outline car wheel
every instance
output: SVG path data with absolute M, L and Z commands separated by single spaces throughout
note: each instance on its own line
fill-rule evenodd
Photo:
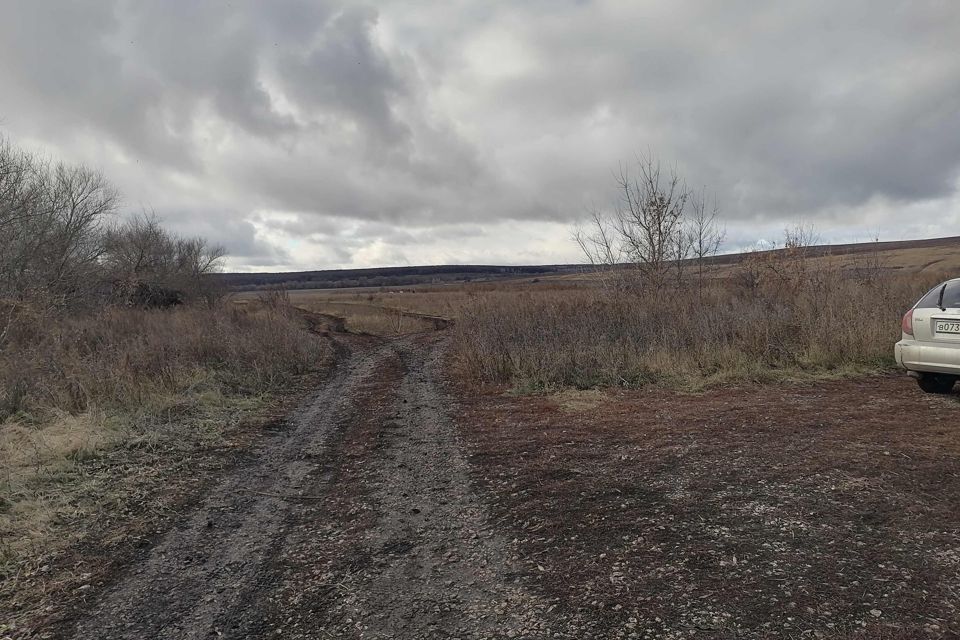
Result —
M 956 382 L 956 377 L 944 374 L 925 374 L 916 380 L 923 391 L 927 393 L 946 394 L 951 392 Z

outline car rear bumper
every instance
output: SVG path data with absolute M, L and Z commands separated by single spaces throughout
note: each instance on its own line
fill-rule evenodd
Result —
M 950 344 L 925 342 L 921 341 L 904 339 L 895 344 L 895 357 L 898 365 L 912 372 L 924 372 L 960 375 L 960 343 Z

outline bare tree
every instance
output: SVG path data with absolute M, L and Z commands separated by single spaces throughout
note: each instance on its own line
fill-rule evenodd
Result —
M 616 183 L 622 195 L 614 214 L 614 225 L 620 237 L 624 252 L 629 260 L 640 271 L 641 281 L 646 288 L 658 292 L 666 285 L 671 262 L 676 258 L 676 234 L 682 230 L 684 211 L 689 195 L 688 190 L 679 176 L 673 168 L 664 176 L 659 162 L 651 154 L 638 157 L 636 172 L 632 174 L 622 165 Z
M 107 231 L 105 238 L 104 267 L 118 298 L 130 302 L 132 296 L 142 296 L 144 291 L 163 289 L 176 292 L 183 297 L 211 302 L 221 294 L 211 276 L 219 270 L 225 254 L 224 249 L 201 238 L 183 238 L 164 229 L 156 216 L 151 213 L 142 213 Z
M 104 260 L 107 276 L 116 283 L 120 282 L 135 283 L 142 281 L 164 282 L 169 279 L 173 269 L 172 260 L 175 251 L 173 241 L 162 227 L 157 217 L 152 213 L 141 213 L 108 230 L 105 236 L 106 253 Z
M 617 277 L 617 270 L 625 261 L 617 232 L 610 220 L 596 209 L 591 215 L 591 220 L 587 227 L 579 226 L 574 230 L 574 239 L 589 262 L 599 274 L 601 284 L 608 288 L 618 288 L 622 280 Z
M 226 252 L 225 248 L 219 245 L 210 244 L 206 239 L 200 237 L 176 239 L 176 270 L 181 287 L 193 298 L 203 300 L 210 305 L 224 295 L 224 289 L 212 275 L 220 271 Z
M 37 198 L 40 192 L 37 187 L 36 172 L 36 162 L 33 157 L 10 144 L 8 140 L 0 138 L 0 232 L 10 232 L 35 210 Z
M 711 209 L 707 209 L 705 189 L 701 189 L 700 193 L 691 195 L 690 205 L 689 229 L 691 253 L 696 263 L 697 275 L 698 297 L 702 300 L 704 277 L 704 267 L 707 259 L 717 254 L 726 237 L 726 230 L 720 226 L 718 221 L 719 209 L 715 201 Z
M 0 141 L 0 285 L 3 297 L 10 299 L 19 299 L 20 287 L 20 277 L 25 269 L 23 262 L 25 254 L 24 243 L 29 236 L 28 228 L 40 209 L 40 202 L 42 181 L 35 158 L 14 147 L 5 139 Z
M 212 301 L 222 293 L 212 274 L 219 270 L 225 250 L 200 238 L 184 238 L 166 231 L 154 215 L 142 214 L 116 226 L 109 223 L 118 207 L 119 194 L 101 173 L 80 165 L 53 164 L 41 157 L 20 150 L 4 139 L 0 139 L 0 302 L 0 341 L 25 305 L 39 312 L 68 309 L 103 303 L 108 290 L 129 303 L 131 293 L 161 293 L 162 300 L 194 299 Z
M 691 195 L 675 169 L 663 170 L 659 161 L 650 154 L 639 157 L 634 171 L 622 165 L 615 179 L 620 196 L 612 212 L 606 214 L 595 211 L 588 229 L 579 228 L 573 236 L 589 261 L 609 273 L 623 273 L 623 266 L 631 266 L 642 288 L 651 292 L 660 292 L 673 281 L 678 286 L 683 284 L 686 261 L 694 250 L 694 238 L 685 214 Z
M 47 216 L 41 218 L 41 227 L 35 239 L 35 254 L 42 263 L 43 275 L 43 286 L 57 298 L 58 303 L 66 305 L 88 299 L 99 281 L 100 259 L 104 252 L 103 235 L 105 220 L 116 211 L 119 199 L 118 191 L 98 172 L 82 166 L 57 165 L 51 175 Z
M 115 211 L 118 201 L 117 192 L 101 174 L 82 166 L 52 165 L 42 159 L 15 148 L 4 140 L 0 145 L 0 273 L 0 295 L 13 300 L 31 299 L 46 306 L 65 307 L 88 298 L 97 281 L 96 276 L 102 249 L 103 220 Z

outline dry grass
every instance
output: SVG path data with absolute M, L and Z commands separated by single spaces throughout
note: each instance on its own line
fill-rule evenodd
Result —
M 313 308 L 320 306 L 350 304 L 371 306 L 411 313 L 449 317 L 453 316 L 469 296 L 465 289 L 471 285 L 451 286 L 432 288 L 425 287 L 379 291 L 313 291 L 309 290 L 290 292 L 292 304 Z
M 187 307 L 171 311 L 158 311 L 112 308 L 96 314 L 22 323 L 0 360 L 0 382 L 5 390 L 0 417 L 30 422 L 43 418 L 48 411 L 82 412 L 92 408 L 128 408 L 147 405 L 158 395 L 183 392 L 198 393 L 207 390 L 254 393 L 274 388 L 312 366 L 322 354 L 318 345 L 304 340 L 301 326 L 292 318 L 280 312 L 264 310 L 253 312 L 227 307 L 212 309 Z
M 432 328 L 430 324 L 420 319 L 406 315 L 400 311 L 388 308 L 362 304 L 327 304 L 320 307 L 324 312 L 344 318 L 345 330 L 352 332 L 383 336 L 400 335 L 428 331 Z
M 344 329 L 349 332 L 387 337 L 430 331 L 438 328 L 434 315 L 425 311 L 423 306 L 398 303 L 388 295 L 331 294 L 308 291 L 304 292 L 289 292 L 290 304 L 302 309 L 342 319 Z M 451 309 L 451 299 L 438 296 L 436 302 L 443 301 L 447 309 Z M 437 314 L 436 318 L 446 317 Z
M 417 314 L 452 319 L 459 317 L 461 310 L 483 295 L 494 292 L 522 292 L 582 288 L 581 283 L 553 277 L 519 278 L 482 282 L 386 288 L 318 290 L 292 290 L 285 292 L 293 306 L 325 313 L 347 313 L 359 306 L 375 307 L 387 311 L 399 311 L 406 314 Z M 254 292 L 235 293 L 235 299 L 241 302 L 258 299 L 259 294 Z M 343 305 L 354 305 L 350 309 Z
M 692 284 L 654 294 L 623 286 L 533 293 L 490 293 L 465 308 L 455 328 L 455 355 L 460 368 L 468 376 L 485 382 L 506 383 L 528 390 L 569 387 L 638 386 L 650 383 L 689 388 L 736 380 L 762 380 L 829 376 L 890 366 L 893 344 L 899 337 L 899 316 L 931 285 L 936 276 L 894 276 L 888 272 L 864 274 L 827 261 L 813 262 L 781 256 L 774 262 L 747 265 L 738 277 L 710 280 L 702 294 Z
M 330 357 L 329 346 L 303 328 L 296 316 L 282 310 L 255 306 L 249 310 L 227 307 L 207 308 L 187 307 L 166 311 L 110 308 L 89 316 L 21 320 L 0 356 L 0 384 L 3 390 L 0 429 L 0 575 L 5 578 L 0 597 L 16 585 L 16 578 L 40 555 L 48 556 L 83 534 L 76 517 L 92 518 L 102 509 L 120 510 L 123 494 L 136 495 L 135 487 L 123 489 L 106 475 L 95 472 L 99 459 L 123 451 L 122 458 L 133 462 L 143 450 L 175 450 L 185 454 L 218 442 L 239 417 L 263 406 L 272 393 L 282 391 L 302 373 L 324 366 Z M 125 475 L 134 477 L 144 469 L 130 468 Z

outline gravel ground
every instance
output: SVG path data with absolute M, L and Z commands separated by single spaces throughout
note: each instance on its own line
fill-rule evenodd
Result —
M 486 496 L 493 522 L 518 543 L 517 551 L 547 597 L 559 598 L 558 612 L 590 621 L 596 638 L 931 638 L 960 636 L 960 396 L 925 396 L 907 376 L 893 375 L 795 385 L 749 386 L 692 394 L 655 390 L 568 393 L 524 398 L 499 393 L 463 394 L 460 432 L 479 492 Z

